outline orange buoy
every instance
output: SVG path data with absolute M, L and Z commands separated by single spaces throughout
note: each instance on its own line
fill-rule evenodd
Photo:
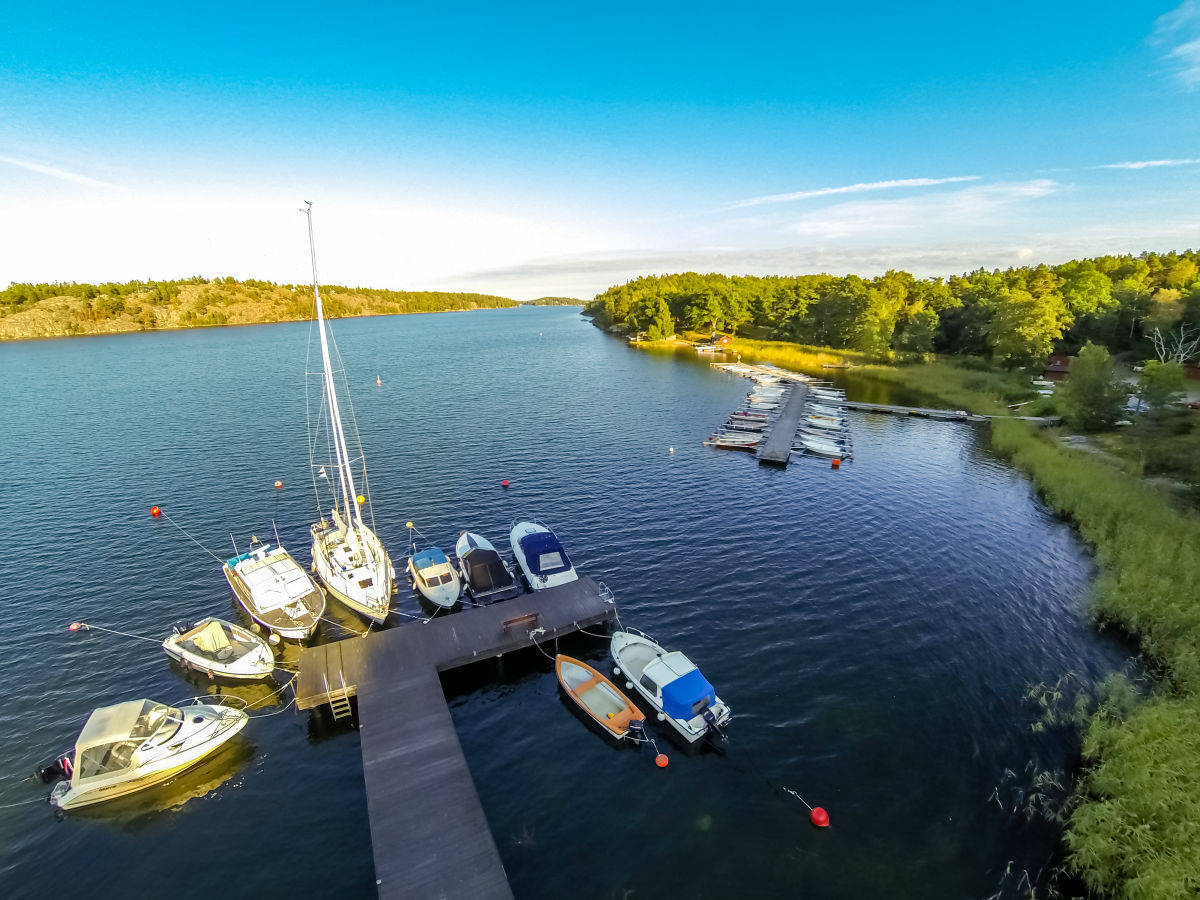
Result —
M 829 816 L 825 809 L 820 807 L 812 808 L 810 819 L 813 825 L 819 828 L 824 828 L 829 826 Z
M 376 382 L 377 386 L 381 386 L 382 384 L 381 378 L 378 375 L 377 378 Z
M 509 481 L 506 479 L 501 481 L 501 486 L 506 489 L 509 485 Z
M 831 463 L 831 468 L 836 469 L 840 469 L 840 460 L 835 458 Z
M 282 481 L 278 480 L 277 479 L 274 483 L 275 490 L 276 489 L 281 489 L 283 485 Z
M 669 759 L 666 754 L 659 753 L 655 759 L 656 766 L 660 768 L 664 768 L 668 766 Z
M 162 513 L 161 509 L 157 506 L 152 506 L 150 512 L 152 517 L 156 518 L 160 517 Z

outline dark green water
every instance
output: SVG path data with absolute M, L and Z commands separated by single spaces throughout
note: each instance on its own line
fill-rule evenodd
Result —
M 624 620 L 693 657 L 735 711 L 727 752 L 688 756 L 669 745 L 670 767 L 657 770 L 648 751 L 613 750 L 562 704 L 549 660 L 533 649 L 444 677 L 455 721 L 509 878 L 518 897 L 963 897 L 1020 896 L 1054 852 L 1054 831 L 1013 812 L 1036 771 L 1068 766 L 1074 748 L 1059 735 L 1033 735 L 1025 686 L 1071 673 L 1094 678 L 1122 665 L 1127 650 L 1081 617 L 1092 566 L 1072 532 L 1038 503 L 1026 482 L 990 452 L 977 426 L 852 414 L 856 459 L 834 472 L 826 461 L 798 460 L 784 471 L 699 446 L 749 386 L 690 357 L 642 353 L 604 336 L 572 310 L 552 308 L 339 321 L 335 325 L 367 454 L 378 530 L 396 558 L 404 557 L 406 519 L 446 550 L 464 527 L 503 543 L 511 520 L 533 516 L 554 526 L 579 568 L 612 588 Z M 318 897 L 371 895 L 375 885 L 357 736 L 291 710 L 252 721 L 235 747 L 166 788 L 60 820 L 38 799 L 48 792 L 22 776 L 72 742 L 92 708 L 142 696 L 174 702 L 207 689 L 186 681 L 153 643 L 65 629 L 79 619 L 161 639 L 176 618 L 238 614 L 215 561 L 170 524 L 147 515 L 155 503 L 212 550 L 277 523 L 283 540 L 304 561 L 314 502 L 308 477 L 304 397 L 308 326 L 282 325 L 0 345 L 4 405 L 2 518 L 8 525 L 0 646 L 5 702 L 0 708 L 0 896 Z M 561 642 L 564 651 L 602 662 L 607 642 L 583 635 Z M 818 833 L 786 787 L 829 811 L 834 827 Z

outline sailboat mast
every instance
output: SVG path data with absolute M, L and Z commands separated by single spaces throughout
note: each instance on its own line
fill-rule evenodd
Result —
M 357 504 L 355 487 L 344 435 L 331 364 L 321 298 L 319 292 L 313 228 L 310 202 L 305 201 L 308 227 L 313 274 L 313 290 L 316 308 L 324 372 L 324 383 L 330 412 L 340 486 L 345 506 L 347 529 L 352 533 L 354 524 L 363 525 Z

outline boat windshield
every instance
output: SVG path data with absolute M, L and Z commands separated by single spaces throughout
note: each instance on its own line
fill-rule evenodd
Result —
M 131 739 L 142 740 L 152 739 L 157 743 L 167 740 L 176 732 L 183 721 L 183 715 L 180 710 L 161 704 L 154 704 L 147 700 L 130 735 Z

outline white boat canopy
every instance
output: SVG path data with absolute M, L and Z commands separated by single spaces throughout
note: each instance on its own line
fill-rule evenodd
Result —
M 152 737 L 166 724 L 177 727 L 183 718 L 179 710 L 144 698 L 94 710 L 76 742 L 76 763 L 80 778 L 88 778 L 127 768 L 130 764 L 133 750 L 145 740 Z M 119 751 L 114 745 L 128 744 Z

